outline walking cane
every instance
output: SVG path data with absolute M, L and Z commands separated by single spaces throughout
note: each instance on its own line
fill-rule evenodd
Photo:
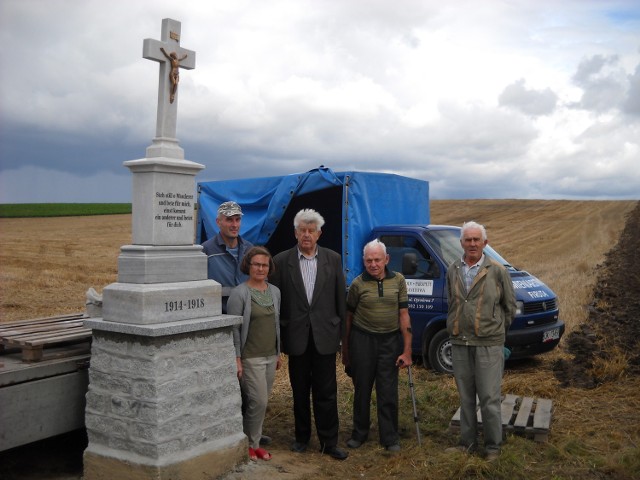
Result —
M 414 421 L 416 426 L 416 431 L 417 435 L 418 445 L 421 446 L 421 435 L 418 420 L 415 397 L 414 387 L 411 366 L 407 364 L 410 391 L 412 400 Z

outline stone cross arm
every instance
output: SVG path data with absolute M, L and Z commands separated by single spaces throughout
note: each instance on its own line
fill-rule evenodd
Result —
M 160 62 L 167 62 L 168 60 L 161 49 L 164 49 L 167 54 L 175 53 L 177 58 L 179 61 L 179 67 L 186 69 L 195 69 L 195 63 L 196 53 L 191 50 L 185 49 L 176 44 L 171 45 L 169 42 L 152 39 L 145 39 L 143 42 L 143 58 Z
M 143 58 L 160 62 L 160 88 L 166 92 L 168 87 L 169 97 L 169 102 L 173 104 L 176 96 L 179 80 L 179 68 L 191 69 L 195 68 L 195 52 L 179 47 L 179 40 L 173 40 L 170 36 L 167 40 L 161 41 L 150 39 L 145 39 L 143 43 Z M 174 35 L 179 39 L 179 33 Z

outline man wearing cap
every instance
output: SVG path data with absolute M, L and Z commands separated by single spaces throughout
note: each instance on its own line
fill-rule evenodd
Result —
M 246 280 L 248 276 L 240 271 L 240 267 L 242 259 L 247 251 L 254 245 L 243 239 L 239 234 L 243 214 L 240 206 L 235 201 L 226 201 L 219 206 L 216 222 L 220 232 L 202 244 L 204 253 L 208 256 L 208 278 L 216 281 L 222 285 L 222 312 L 226 314 L 226 306 L 229 295 L 233 288 Z
M 220 232 L 202 244 L 204 253 L 208 256 L 208 278 L 216 281 L 222 285 L 222 313 L 227 313 L 226 309 L 228 298 L 232 289 L 247 280 L 248 275 L 241 272 L 240 267 L 243 257 L 248 250 L 253 247 L 252 243 L 242 238 L 239 234 L 243 212 L 240 205 L 233 201 L 226 201 L 219 206 L 216 222 Z M 270 444 L 272 439 L 264 434 L 259 441 L 263 445 Z M 242 397 L 242 410 L 246 408 L 246 399 Z

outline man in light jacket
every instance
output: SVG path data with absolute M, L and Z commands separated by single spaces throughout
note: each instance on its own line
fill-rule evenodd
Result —
M 464 251 L 463 257 L 453 262 L 447 272 L 447 284 L 448 306 L 447 329 L 451 339 L 453 369 L 461 406 L 461 436 L 458 446 L 446 450 L 473 453 L 477 448 L 476 394 L 479 400 L 482 417 L 485 454 L 488 461 L 495 461 L 499 456 L 502 442 L 501 387 L 504 359 L 503 348 L 507 331 L 515 316 L 516 300 L 511 277 L 504 266 L 485 255 L 482 251 L 488 242 L 485 227 L 475 222 L 467 222 L 462 227 L 460 242 Z

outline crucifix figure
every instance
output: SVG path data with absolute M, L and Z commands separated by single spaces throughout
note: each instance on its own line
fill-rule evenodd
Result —
M 172 19 L 162 19 L 162 29 L 161 40 L 145 39 L 143 43 L 143 57 L 160 63 L 156 136 L 151 147 L 147 148 L 147 156 L 167 156 L 183 158 L 183 153 L 181 148 L 177 146 L 176 133 L 177 111 L 177 99 L 179 76 L 179 68 L 190 69 L 195 68 L 195 52 L 180 47 L 181 23 Z M 151 154 L 148 149 L 154 150 Z
M 170 103 L 173 103 L 175 98 L 179 81 L 179 69 L 181 61 L 187 58 L 187 54 L 180 58 L 178 58 L 176 53 L 172 51 L 169 55 L 162 46 L 160 50 L 171 64 L 171 69 L 169 73 L 169 77 L 171 82 Z

